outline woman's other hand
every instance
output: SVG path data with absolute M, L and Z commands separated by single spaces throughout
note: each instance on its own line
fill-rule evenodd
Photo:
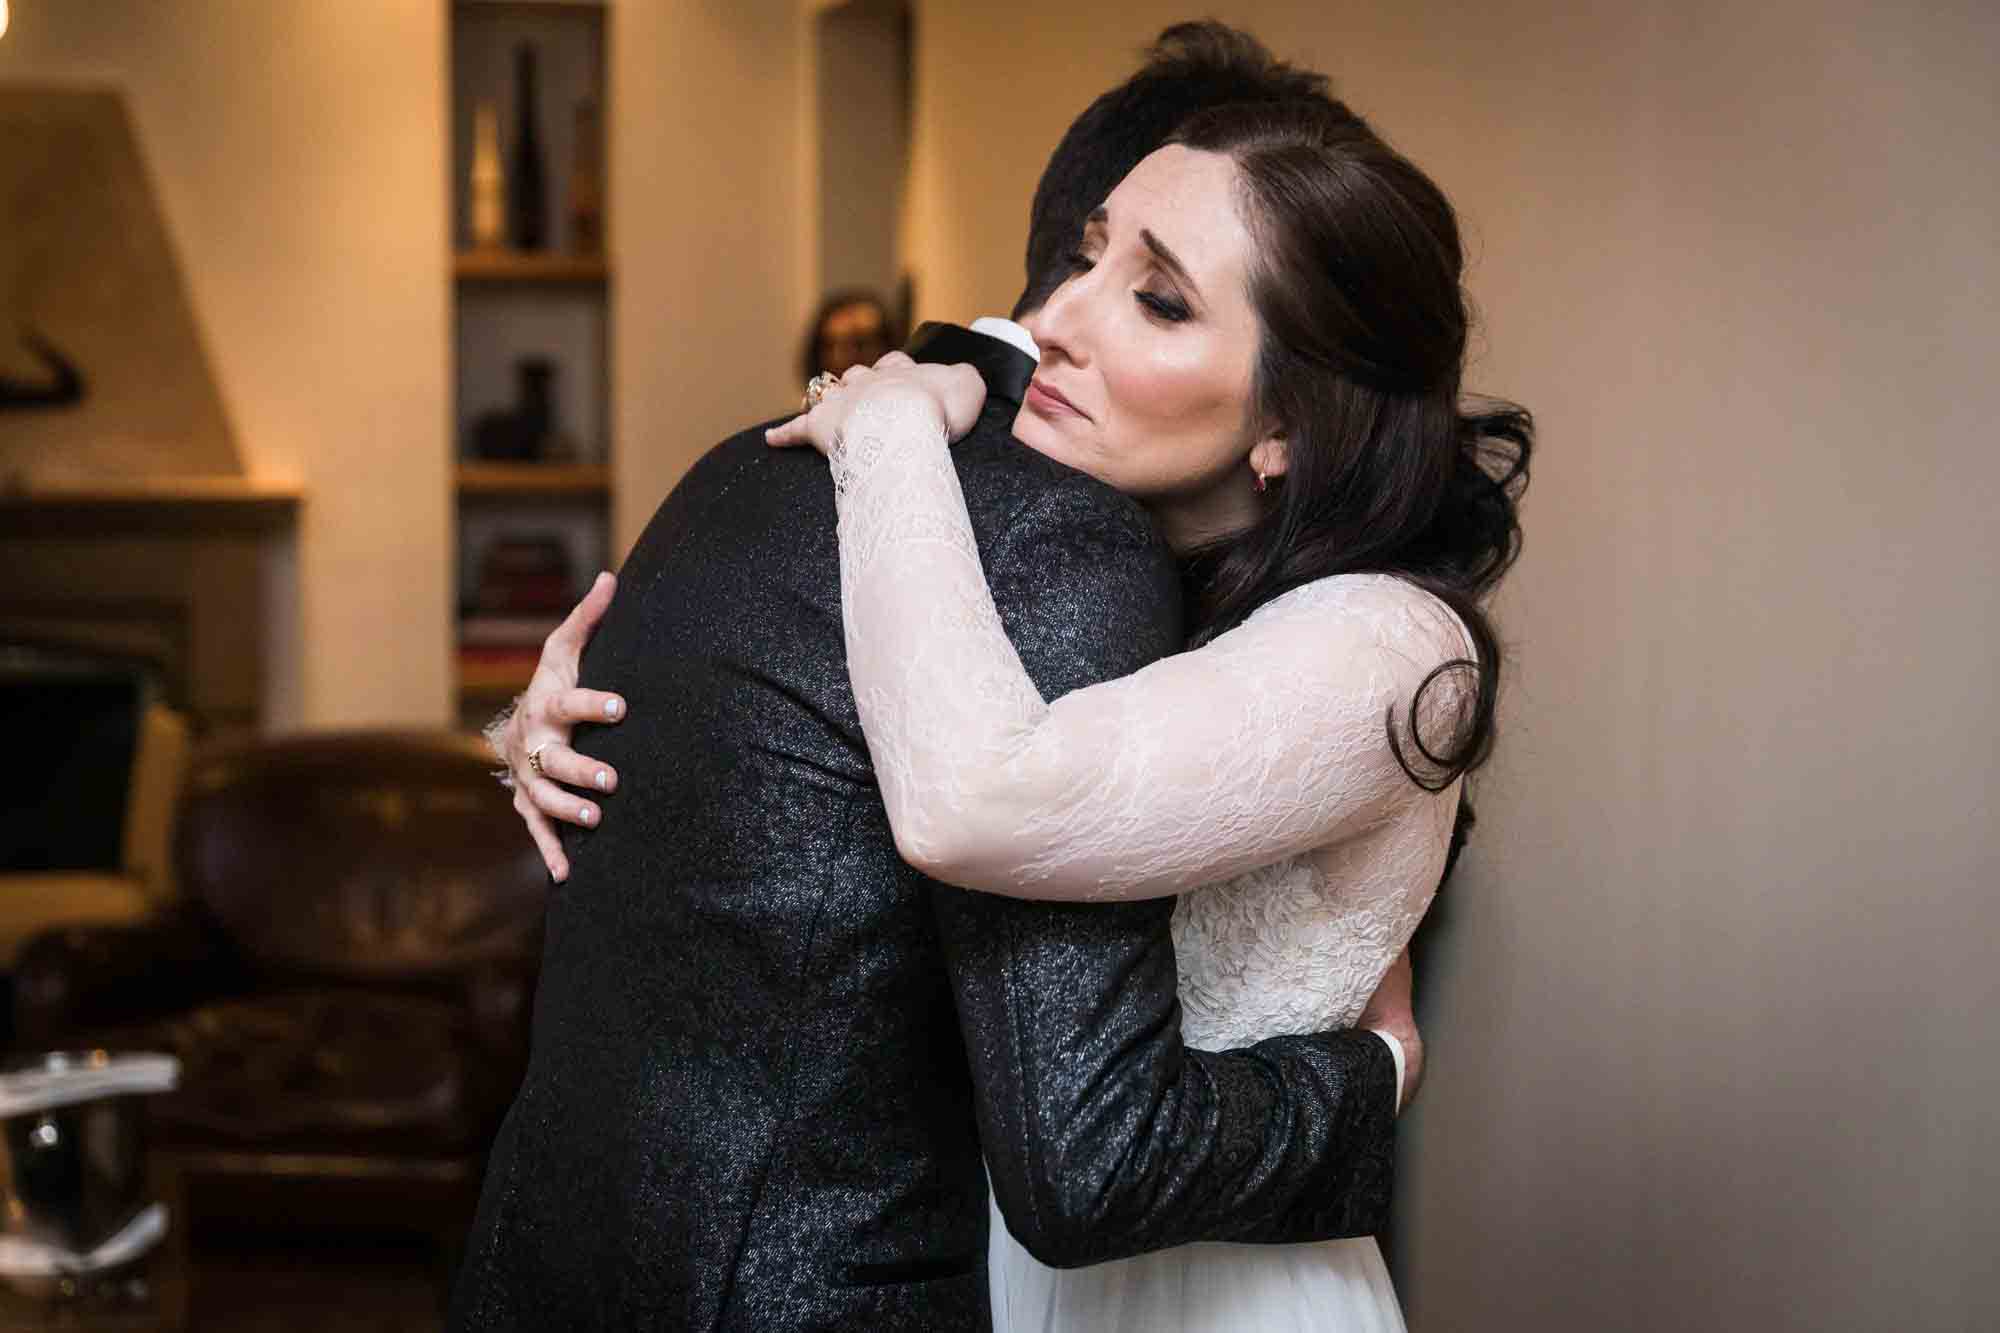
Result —
M 565 881 L 569 870 L 553 820 L 594 828 L 603 813 L 597 803 L 579 798 L 568 786 L 607 794 L 617 788 L 618 775 L 610 765 L 577 753 L 568 744 L 578 722 L 618 722 L 625 715 L 625 702 L 619 695 L 577 687 L 580 656 L 611 602 L 617 586 L 614 575 L 600 572 L 588 593 L 547 638 L 530 684 L 511 709 L 486 729 L 487 740 L 505 767 L 514 791 L 514 807 L 524 821 L 555 881 Z
M 902 352 L 890 352 L 870 367 L 853 367 L 826 389 L 817 406 L 766 433 L 767 443 L 775 447 L 810 445 L 827 456 L 855 410 L 869 403 L 913 402 L 934 413 L 937 426 L 954 442 L 964 436 L 976 422 L 986 397 L 986 385 L 971 365 L 918 363 Z
M 1356 1023 L 1359 1029 L 1387 1032 L 1395 1036 L 1402 1046 L 1404 1055 L 1403 1080 L 1398 1099 L 1398 1110 L 1407 1109 L 1421 1082 L 1424 1064 L 1424 1046 L 1412 1012 L 1413 975 L 1407 946 L 1391 964 Z

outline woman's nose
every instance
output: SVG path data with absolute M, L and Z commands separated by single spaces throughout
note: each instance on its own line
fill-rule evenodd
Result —
M 1024 317 L 1021 322 L 1035 341 L 1045 360 L 1058 355 L 1075 365 L 1082 357 L 1080 298 L 1089 277 L 1088 273 L 1075 276 L 1061 284 L 1038 310 Z

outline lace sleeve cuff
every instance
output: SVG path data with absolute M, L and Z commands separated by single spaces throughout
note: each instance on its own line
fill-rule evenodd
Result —
M 855 408 L 827 451 L 836 494 L 843 498 L 896 452 L 932 447 L 947 451 L 950 440 L 935 405 L 922 398 L 897 398 L 886 400 L 870 400 Z

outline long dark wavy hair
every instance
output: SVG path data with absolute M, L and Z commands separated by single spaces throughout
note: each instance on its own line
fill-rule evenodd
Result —
M 1263 496 L 1263 512 L 1251 527 L 1185 557 L 1194 644 L 1205 642 L 1288 590 L 1338 573 L 1392 573 L 1431 593 L 1455 612 L 1469 633 L 1477 659 L 1450 660 L 1429 673 L 1401 716 L 1393 704 L 1386 722 L 1390 746 L 1410 779 L 1435 792 L 1480 766 L 1491 752 L 1504 654 L 1484 603 L 1520 551 L 1518 500 L 1527 480 L 1534 431 L 1529 413 L 1510 402 L 1461 400 L 1470 318 L 1462 283 L 1463 255 L 1455 212 L 1439 188 L 1345 105 L 1322 96 L 1211 107 L 1184 123 L 1172 141 L 1229 156 L 1237 166 L 1241 208 L 1256 245 L 1250 282 L 1261 330 L 1252 404 L 1263 429 L 1279 425 L 1287 441 L 1287 471 Z M 1429 690 L 1452 686 L 1449 735 L 1425 734 L 1417 722 Z

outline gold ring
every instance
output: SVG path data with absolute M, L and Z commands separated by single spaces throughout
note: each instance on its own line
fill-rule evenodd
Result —
M 546 777 L 541 755 L 543 749 L 553 742 L 545 741 L 530 750 L 527 757 L 528 766 L 536 776 Z
M 807 385 L 803 401 L 803 410 L 808 412 L 817 407 L 829 390 L 839 385 L 840 377 L 828 372 L 820 372 L 812 377 Z

